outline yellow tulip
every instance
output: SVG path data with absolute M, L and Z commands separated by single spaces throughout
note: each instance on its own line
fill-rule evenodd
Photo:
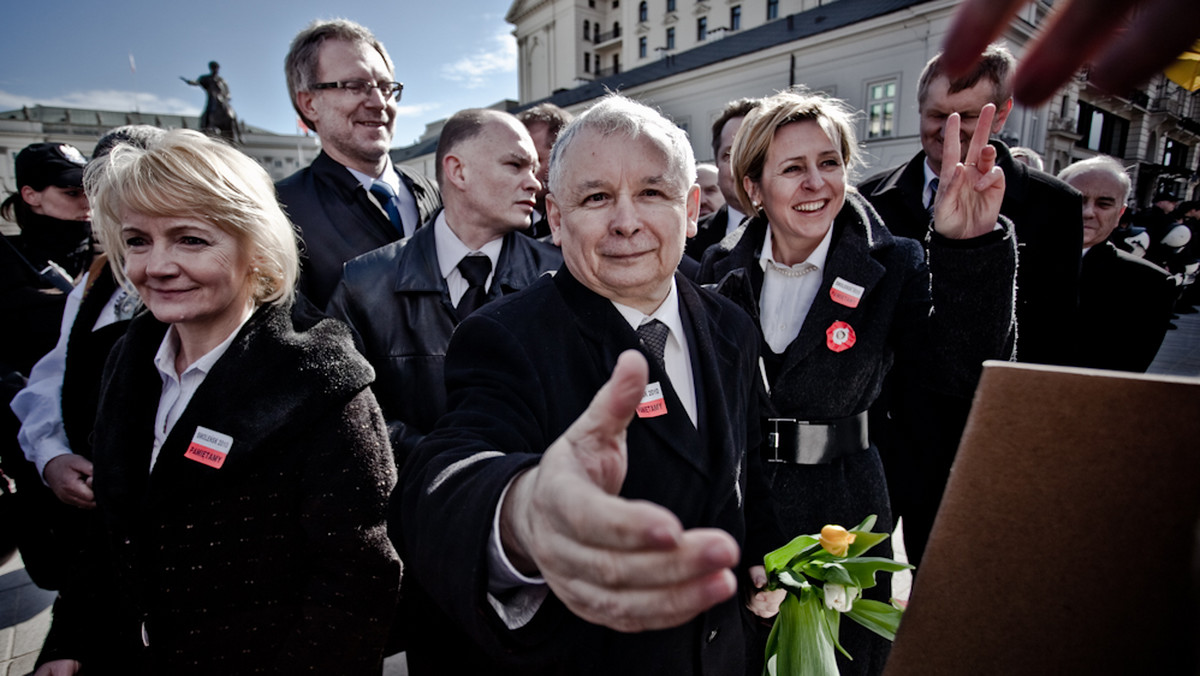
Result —
M 841 526 L 832 524 L 823 526 L 820 534 L 819 541 L 823 549 L 835 556 L 846 556 L 850 545 L 855 541 L 855 535 L 849 532 Z

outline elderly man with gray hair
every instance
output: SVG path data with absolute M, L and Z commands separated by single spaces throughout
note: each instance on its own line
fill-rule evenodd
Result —
M 1075 343 L 1076 365 L 1144 373 L 1153 361 L 1169 327 L 1174 305 L 1179 295 L 1176 279 L 1167 271 L 1150 262 L 1122 251 L 1107 240 L 1118 224 L 1131 189 L 1131 181 L 1124 168 L 1116 159 L 1108 156 L 1098 156 L 1069 165 L 1057 177 L 1082 193 L 1084 226 L 1079 315 L 1079 334 Z
M 407 462 L 392 517 L 400 521 L 408 574 L 434 595 L 461 638 L 443 635 L 460 664 L 492 673 L 537 674 L 742 673 L 745 664 L 741 603 L 770 616 L 780 599 L 774 592 L 751 593 L 766 577 L 747 567 L 780 541 L 759 463 L 757 343 L 751 321 L 738 307 L 676 274 L 686 236 L 695 230 L 700 199 L 687 136 L 659 113 L 615 94 L 602 100 L 566 128 L 553 149 L 547 203 L 552 236 L 563 252 L 564 267 L 518 294 L 494 301 L 467 318 L 456 331 L 445 359 L 448 411 Z

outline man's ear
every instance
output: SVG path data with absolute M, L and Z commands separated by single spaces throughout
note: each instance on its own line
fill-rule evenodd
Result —
M 314 130 L 319 123 L 319 114 L 313 104 L 315 93 L 310 91 L 297 91 L 295 101 L 296 107 L 302 112 L 303 116 L 312 122 Z
M 448 154 L 443 157 L 442 168 L 444 181 L 454 186 L 460 190 L 466 191 L 465 181 L 466 167 L 460 158 L 453 154 Z
M 993 121 L 991 133 L 998 134 L 1002 130 L 1013 107 L 1013 100 L 1010 96 L 1003 105 L 998 105 L 995 116 Z
M 562 212 L 553 193 L 547 193 L 546 198 L 546 217 L 550 230 L 553 244 L 561 248 L 561 222 Z
M 690 238 L 696 235 L 698 228 L 697 224 L 699 216 L 701 189 L 699 185 L 693 184 L 687 194 L 687 221 L 686 236 Z

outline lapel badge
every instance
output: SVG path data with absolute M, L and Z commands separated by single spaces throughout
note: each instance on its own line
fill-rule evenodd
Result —
M 201 426 L 197 426 L 194 436 L 185 453 L 185 457 L 215 469 L 220 469 L 225 461 L 233 442 L 233 437 Z
M 865 287 L 850 282 L 838 276 L 834 281 L 830 290 L 830 295 L 833 301 L 839 304 L 853 309 L 857 307 L 865 291 Z
M 855 344 L 856 340 L 856 335 L 853 328 L 847 323 L 839 320 L 832 323 L 826 332 L 827 341 L 826 342 L 828 348 L 835 352 L 841 352 L 847 350 Z

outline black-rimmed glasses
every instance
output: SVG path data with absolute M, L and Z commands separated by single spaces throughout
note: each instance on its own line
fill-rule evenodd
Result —
M 362 80 L 348 80 L 335 82 L 315 83 L 310 86 L 310 90 L 343 89 L 359 97 L 369 96 L 372 89 L 379 89 L 385 99 L 390 98 L 400 101 L 404 85 L 398 82 L 382 82 L 378 83 Z

